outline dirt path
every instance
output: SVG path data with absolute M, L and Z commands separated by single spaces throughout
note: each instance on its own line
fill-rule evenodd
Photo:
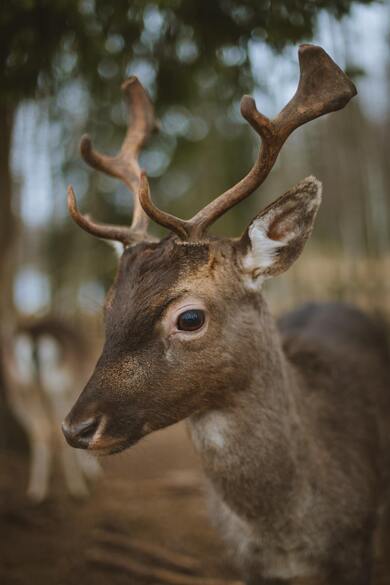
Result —
M 86 501 L 76 502 L 65 493 L 59 478 L 55 478 L 53 494 L 47 502 L 38 506 L 29 503 L 25 495 L 27 472 L 26 463 L 0 451 L 0 585 L 164 585 L 173 578 L 172 585 L 221 585 L 220 579 L 227 584 L 239 578 L 227 560 L 224 546 L 208 522 L 207 506 L 199 462 L 188 439 L 183 425 L 178 425 L 153 435 L 129 451 L 118 456 L 103 459 L 104 475 Z M 383 575 L 375 581 L 375 585 L 389 585 L 390 579 Z M 198 576 L 207 577 L 209 581 L 195 582 Z
M 153 569 L 179 573 L 215 577 L 234 577 L 234 573 L 225 560 L 223 546 L 209 524 L 200 468 L 183 427 L 179 425 L 149 438 L 128 452 L 102 461 L 106 472 L 87 501 L 75 502 L 64 491 L 59 479 L 55 477 L 53 494 L 47 503 L 37 506 L 29 503 L 25 496 L 27 472 L 25 463 L 4 453 L 0 454 L 0 585 L 129 585 L 133 583 L 158 583 L 156 575 L 146 576 Z M 121 565 L 132 563 L 132 576 Z M 112 560 L 118 567 L 108 566 L 107 560 Z

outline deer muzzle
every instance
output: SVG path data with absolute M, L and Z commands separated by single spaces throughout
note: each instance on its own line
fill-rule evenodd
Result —
M 71 418 L 68 416 L 62 424 L 62 430 L 68 444 L 74 448 L 87 449 L 92 445 L 101 432 L 100 431 L 103 421 L 102 417 L 90 418 L 84 421 L 78 422 L 72 422 Z
M 137 398 L 137 393 L 134 388 L 134 368 L 126 368 L 126 363 L 118 359 L 103 355 L 100 359 L 89 381 L 62 424 L 62 430 L 68 444 L 75 448 L 86 449 L 102 455 L 118 452 L 132 445 L 142 438 L 146 433 L 143 429 L 145 424 L 145 404 Z

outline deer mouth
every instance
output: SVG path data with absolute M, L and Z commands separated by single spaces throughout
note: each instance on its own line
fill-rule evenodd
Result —
M 110 438 L 112 439 L 102 439 L 101 442 L 95 444 L 88 447 L 88 451 L 90 451 L 99 456 L 106 456 L 118 454 L 127 449 L 133 446 L 139 442 L 140 438 L 134 439 L 119 440 Z
M 104 417 L 103 421 L 92 440 L 88 445 L 87 449 L 97 455 L 104 456 L 117 454 L 135 445 L 146 435 L 150 433 L 149 426 L 136 421 L 122 420 L 116 424 L 116 431 L 110 429 L 109 419 Z

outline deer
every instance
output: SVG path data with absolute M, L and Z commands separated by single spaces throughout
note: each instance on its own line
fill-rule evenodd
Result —
M 120 151 L 113 158 L 96 151 L 88 134 L 81 138 L 80 149 L 86 164 L 120 180 L 135 194 L 131 227 L 100 223 L 79 211 L 74 188 L 67 187 L 68 207 L 72 219 L 87 232 L 120 248 L 118 272 L 105 300 L 105 342 L 95 370 L 61 427 L 70 446 L 101 455 L 115 454 L 134 445 L 149 434 L 183 420 L 202 463 L 208 487 L 211 516 L 247 585 L 312 584 L 367 585 L 371 582 L 376 546 L 381 546 L 388 517 L 390 456 L 390 397 L 388 353 L 382 328 L 373 317 L 353 306 L 339 302 L 307 304 L 275 320 L 268 309 L 263 290 L 264 282 L 285 272 L 300 255 L 312 231 L 321 200 L 321 183 L 310 175 L 258 213 L 239 238 L 210 236 L 209 227 L 222 215 L 254 192 L 266 179 L 289 135 L 297 128 L 321 116 L 344 108 L 357 91 L 353 83 L 321 47 L 304 43 L 299 49 L 300 78 L 295 95 L 273 120 L 259 112 L 252 97 L 242 97 L 241 114 L 261 139 L 258 157 L 245 177 L 205 206 L 190 219 L 183 220 L 157 207 L 151 196 L 148 180 L 138 161 L 140 150 L 156 126 L 151 99 L 135 76 L 122 85 L 128 109 L 128 129 Z M 148 234 L 148 219 L 167 229 L 169 234 L 159 240 Z
M 6 396 L 10 409 L 27 435 L 30 448 L 30 464 L 27 496 L 34 503 L 41 503 L 47 499 L 50 494 L 50 482 L 54 460 L 58 455 L 67 490 L 74 498 L 84 498 L 89 494 L 88 481 L 93 481 L 100 475 L 101 469 L 98 460 L 87 453 L 70 449 L 60 431 L 60 425 L 64 416 L 84 382 L 88 379 L 91 367 L 91 355 L 83 337 L 76 329 L 61 319 L 48 315 L 32 319 L 18 321 L 7 334 L 4 343 L 3 369 L 6 381 Z

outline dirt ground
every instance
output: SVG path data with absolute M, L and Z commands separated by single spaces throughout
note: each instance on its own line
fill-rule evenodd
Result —
M 132 449 L 120 455 L 102 459 L 104 474 L 92 490 L 91 496 L 86 501 L 74 501 L 66 493 L 59 477 L 55 476 L 52 495 L 45 504 L 32 505 L 26 498 L 27 467 L 26 461 L 17 459 L 14 454 L 0 453 L 0 585 L 129 585 L 139 583 L 155 585 L 174 579 L 177 585 L 188 585 L 188 575 L 210 578 L 217 577 L 231 581 L 237 578 L 225 555 L 224 547 L 208 521 L 206 500 L 200 466 L 183 425 L 178 425 L 148 438 Z
M 102 459 L 104 474 L 92 490 L 90 497 L 83 501 L 74 501 L 65 491 L 59 477 L 55 476 L 52 494 L 45 504 L 33 505 L 26 499 L 27 466 L 25 460 L 19 460 L 12 454 L 0 453 L 0 585 L 178 585 L 238 585 L 238 576 L 230 564 L 223 544 L 208 521 L 206 496 L 200 464 L 187 436 L 184 425 L 180 424 L 153 435 L 123 454 Z M 390 578 L 378 574 L 374 585 L 390 584 Z

